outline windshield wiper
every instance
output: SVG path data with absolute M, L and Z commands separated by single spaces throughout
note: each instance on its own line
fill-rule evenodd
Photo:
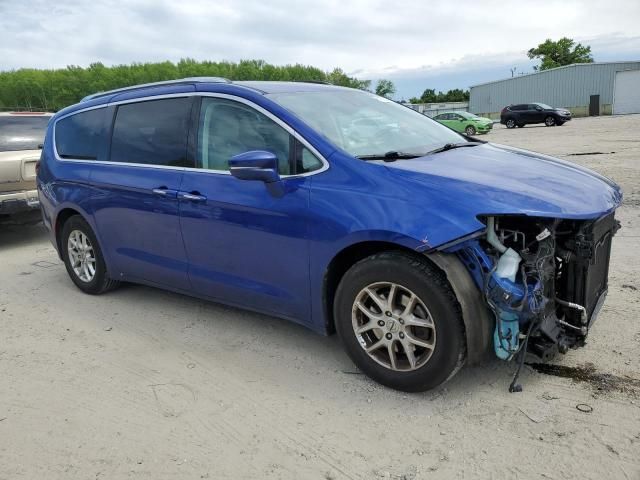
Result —
M 433 154 L 443 152 L 454 149 L 459 148 L 470 147 L 474 147 L 483 144 L 487 142 L 462 142 L 460 143 L 448 143 L 440 147 L 430 151 L 426 154 Z
M 362 160 L 383 160 L 386 162 L 391 162 L 395 161 L 399 159 L 411 159 L 419 157 L 426 155 L 422 153 L 418 154 L 401 152 L 397 151 L 389 151 L 383 154 L 379 154 L 361 155 L 355 157 Z

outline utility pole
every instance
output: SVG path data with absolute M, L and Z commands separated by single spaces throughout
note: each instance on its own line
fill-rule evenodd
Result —
M 511 75 L 511 77 L 514 77 L 514 75 L 517 69 L 517 67 L 514 67 L 510 69 Z

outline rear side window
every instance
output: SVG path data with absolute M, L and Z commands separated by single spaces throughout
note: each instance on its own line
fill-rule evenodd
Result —
M 55 144 L 58 155 L 64 159 L 105 160 L 106 138 L 108 127 L 108 116 L 106 107 L 74 114 L 57 121 L 55 128 Z
M 120 105 L 117 110 L 112 137 L 110 161 L 117 162 L 182 167 L 187 166 L 187 139 L 189 119 L 192 102 L 192 98 L 172 98 Z
M 11 116 L 0 116 L 0 152 L 9 151 L 32 150 L 37 150 L 39 144 L 43 144 L 46 129 L 50 116 L 25 116 L 13 115 Z

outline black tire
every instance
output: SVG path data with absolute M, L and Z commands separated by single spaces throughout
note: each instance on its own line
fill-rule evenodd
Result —
M 516 127 L 516 123 L 515 119 L 512 118 L 508 118 L 505 123 L 507 129 L 512 129 Z
M 556 125 L 556 118 L 551 115 L 550 115 L 545 118 L 544 122 L 547 127 L 551 127 Z
M 79 215 L 75 215 L 67 219 L 62 227 L 60 241 L 59 243 L 63 260 L 68 273 L 71 279 L 79 289 L 88 294 L 101 294 L 116 288 L 120 282 L 113 280 L 109 277 L 101 250 L 96 237 L 90 225 Z M 90 281 L 85 281 L 75 272 L 70 260 L 68 248 L 69 237 L 73 231 L 79 231 L 88 237 L 92 248 L 95 260 L 95 273 Z
M 460 306 L 445 276 L 424 258 L 398 251 L 390 251 L 368 257 L 357 263 L 348 270 L 340 281 L 334 303 L 334 315 L 337 332 L 349 356 L 361 371 L 374 380 L 390 388 L 408 392 L 416 392 L 428 390 L 436 387 L 452 377 L 462 366 L 466 357 L 466 342 Z M 371 357 L 360 343 L 352 323 L 352 313 L 355 301 L 364 289 L 378 282 L 392 282 L 409 290 L 416 295 L 426 308 L 435 328 L 434 345 L 430 355 L 422 365 L 416 364 L 416 369 L 405 371 L 392 370 L 389 366 L 383 366 Z M 384 335 L 381 329 L 376 328 L 377 334 Z
M 476 134 L 476 130 L 474 126 L 470 125 L 465 128 L 465 134 L 468 136 L 472 136 Z

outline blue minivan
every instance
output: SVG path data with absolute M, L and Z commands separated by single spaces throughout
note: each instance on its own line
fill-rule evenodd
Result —
M 217 78 L 193 78 L 131 87 L 92 95 L 57 113 L 49 124 L 36 179 L 44 222 L 74 284 L 87 294 L 105 293 L 124 281 L 144 284 L 293 320 L 323 334 L 338 333 L 349 356 L 363 372 L 384 385 L 409 392 L 431 389 L 451 377 L 465 363 L 478 362 L 489 350 L 505 361 L 528 353 L 544 359 L 582 345 L 606 297 L 611 241 L 619 225 L 613 216 L 623 197 L 620 188 L 607 178 L 572 163 L 510 147 L 474 140 L 388 99 L 367 92 L 318 83 L 229 81 Z

